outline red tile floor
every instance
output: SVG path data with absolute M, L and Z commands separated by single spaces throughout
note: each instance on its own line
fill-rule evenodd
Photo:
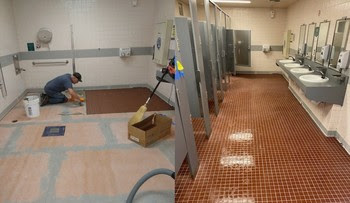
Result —
M 220 112 L 217 117 L 211 112 L 213 132 L 209 140 L 205 138 L 203 120 L 194 118 L 195 137 L 200 161 L 200 166 L 195 180 L 190 177 L 188 163 L 184 162 L 176 178 L 176 202 L 203 202 L 226 203 L 277 202 L 350 202 L 350 156 L 334 138 L 324 136 L 314 122 L 288 89 L 288 84 L 281 75 L 245 75 L 232 78 L 223 102 L 220 106 Z

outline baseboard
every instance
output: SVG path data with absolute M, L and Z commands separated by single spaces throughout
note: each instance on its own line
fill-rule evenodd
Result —
M 292 88 L 289 88 L 292 93 L 297 99 L 308 113 L 312 119 L 323 133 L 326 137 L 335 137 L 338 141 L 343 147 L 347 152 L 349 155 L 350 153 L 350 146 L 338 132 L 333 130 L 332 131 L 328 131 L 318 119 L 312 112 L 308 107 L 301 99 Z
M 334 132 L 336 131 L 328 131 L 315 115 L 312 111 L 304 102 L 290 86 L 289 89 L 295 97 L 303 107 L 308 113 L 314 122 L 319 128 L 323 133 L 325 136 L 330 137 L 334 137 L 335 133 Z
M 27 90 L 23 90 L 25 91 L 20 95 L 7 107 L 0 113 L 0 120 L 1 120 L 16 106 L 19 101 L 23 100 L 23 99 L 28 92 Z
M 350 146 L 344 139 L 336 130 L 335 132 L 335 136 L 334 136 L 342 146 L 347 152 L 349 155 L 350 153 Z
M 173 101 L 169 100 L 169 97 L 167 97 L 161 93 L 156 91 L 155 94 L 159 97 L 164 101 L 173 107 L 175 106 L 175 103 Z M 154 87 L 151 86 L 147 84 L 147 88 L 151 90 L 149 91 L 153 91 Z M 173 92 L 175 91 L 175 87 L 172 88 L 174 88 L 173 91 Z
M 236 74 L 282 74 L 282 72 L 280 71 L 236 71 Z
M 111 89 L 115 89 L 130 88 L 134 88 L 139 87 L 148 88 L 152 92 L 154 87 L 153 87 L 148 84 L 133 84 L 129 85 L 121 85 L 103 86 L 97 86 L 79 87 L 75 87 L 74 89 L 78 91 L 89 90 L 96 90 Z M 161 93 L 157 91 L 154 93 L 164 101 L 173 107 L 175 106 L 175 104 L 171 99 L 168 103 L 169 98 Z M 30 88 L 32 89 L 28 89 L 27 92 L 32 93 L 38 93 L 43 92 L 43 88 Z

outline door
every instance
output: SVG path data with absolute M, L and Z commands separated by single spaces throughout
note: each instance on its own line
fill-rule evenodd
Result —
M 229 29 L 227 29 L 226 32 L 226 70 L 228 73 L 235 74 L 234 65 L 234 47 L 233 30 Z
M 236 65 L 245 66 L 250 66 L 251 64 L 251 39 L 251 31 L 249 30 L 235 30 L 234 33 L 235 47 Z
M 204 62 L 205 76 L 207 89 L 208 99 L 213 99 L 212 76 L 211 65 L 209 49 L 208 45 L 209 45 L 208 39 L 208 35 L 206 32 L 207 23 L 202 21 L 200 23 L 199 21 L 200 36 L 201 40 L 203 60 Z

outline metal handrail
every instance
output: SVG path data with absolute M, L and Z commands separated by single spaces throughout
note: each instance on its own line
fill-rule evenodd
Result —
M 33 61 L 32 64 L 35 65 L 65 65 L 69 63 L 69 62 L 67 59 L 66 61 L 60 62 L 61 61 L 53 62 L 37 62 Z

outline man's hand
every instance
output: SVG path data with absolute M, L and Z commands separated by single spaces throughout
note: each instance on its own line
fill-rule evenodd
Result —
M 70 101 L 80 102 L 80 98 L 77 94 L 72 88 L 68 88 L 68 91 L 71 96 Z

